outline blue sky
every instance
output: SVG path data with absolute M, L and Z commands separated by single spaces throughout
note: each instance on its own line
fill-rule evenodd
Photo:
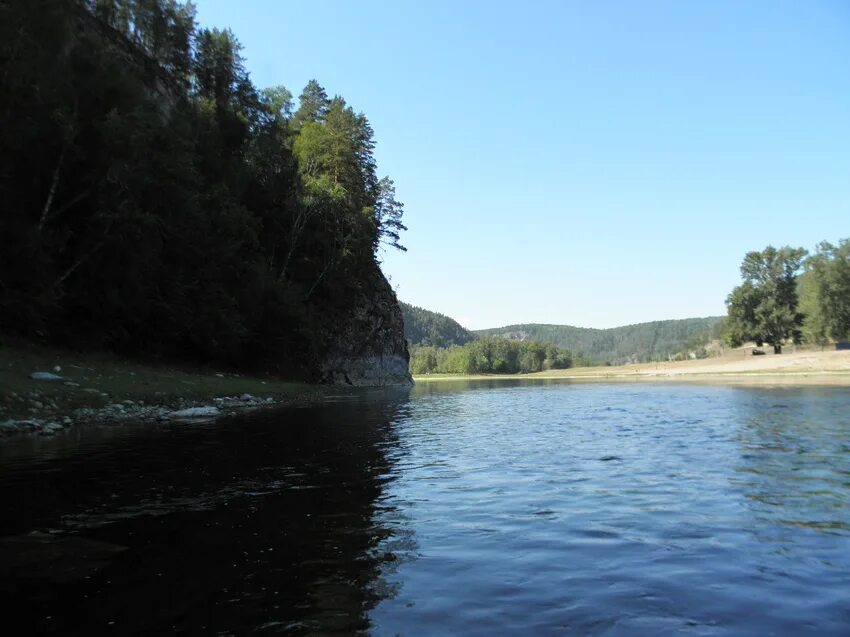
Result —
M 198 0 L 198 20 L 204 26 L 230 27 L 244 46 L 246 65 L 258 87 L 285 84 L 296 96 L 311 77 L 367 115 L 376 133 L 379 171 L 394 178 L 399 199 L 405 203 L 406 253 L 384 253 L 383 268 L 402 300 L 450 315 L 471 329 L 534 321 L 601 328 L 659 319 L 723 314 L 726 294 L 739 282 L 739 264 L 745 252 L 770 244 L 812 247 L 820 241 L 850 237 L 850 2 L 629 2 L 361 1 Z

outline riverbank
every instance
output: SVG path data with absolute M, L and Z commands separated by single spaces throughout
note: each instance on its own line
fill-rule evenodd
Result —
M 850 386 L 850 351 L 823 351 L 798 348 L 779 355 L 769 353 L 759 356 L 752 356 L 752 348 L 740 348 L 726 352 L 722 357 L 697 360 L 561 369 L 522 375 L 432 375 L 415 377 L 416 382 L 424 382 L 445 380 L 558 379 L 581 381 L 681 381 L 757 385 L 771 384 L 794 385 L 837 385 Z
M 273 377 L 246 376 L 235 373 L 142 364 L 108 354 L 71 352 L 24 343 L 0 346 L 0 437 L 25 432 L 50 435 L 75 424 L 87 422 L 116 423 L 126 420 L 163 421 L 177 419 L 215 418 L 247 409 L 318 400 L 327 392 L 325 387 L 279 380 Z

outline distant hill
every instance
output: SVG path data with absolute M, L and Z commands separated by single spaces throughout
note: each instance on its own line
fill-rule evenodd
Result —
M 584 328 L 562 325 L 538 324 L 523 324 L 475 331 L 473 334 L 497 336 L 523 341 L 528 340 L 554 344 L 602 363 L 621 364 L 631 362 L 645 362 L 653 360 L 665 360 L 680 353 L 689 348 L 707 343 L 722 317 L 706 317 L 677 320 L 664 320 L 606 329 Z
M 429 345 L 439 347 L 448 347 L 452 345 L 463 345 L 476 339 L 476 335 L 467 330 L 450 317 L 405 303 L 400 301 L 404 322 L 404 331 L 405 337 L 411 345 Z

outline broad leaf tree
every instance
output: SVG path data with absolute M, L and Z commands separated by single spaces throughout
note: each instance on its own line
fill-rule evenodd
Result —
M 850 338 L 850 240 L 844 239 L 836 246 L 826 242 L 819 244 L 815 253 L 806 260 L 805 271 L 800 277 L 799 290 L 801 301 L 801 309 L 805 316 L 803 330 L 807 341 L 823 345 L 830 340 L 840 340 Z
M 803 316 L 798 309 L 797 276 L 800 271 L 807 252 L 801 248 L 783 247 L 779 249 L 769 246 L 762 251 L 748 252 L 741 264 L 742 284 L 734 289 L 727 299 L 728 316 L 726 339 L 729 344 L 735 346 L 747 340 L 754 340 L 758 344 L 767 343 L 773 346 L 775 354 L 781 353 L 782 345 L 789 342 L 800 343 Z

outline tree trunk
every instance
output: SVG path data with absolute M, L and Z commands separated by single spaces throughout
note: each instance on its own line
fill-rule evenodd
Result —
M 61 170 L 67 148 L 67 143 L 63 143 L 58 159 L 57 163 L 53 172 L 51 182 L 46 199 L 45 203 L 43 207 L 37 229 L 40 234 L 47 220 L 56 192 L 60 177 Z
M 782 352 L 782 348 L 781 344 L 774 344 L 773 346 L 774 350 L 774 354 L 781 354 Z

